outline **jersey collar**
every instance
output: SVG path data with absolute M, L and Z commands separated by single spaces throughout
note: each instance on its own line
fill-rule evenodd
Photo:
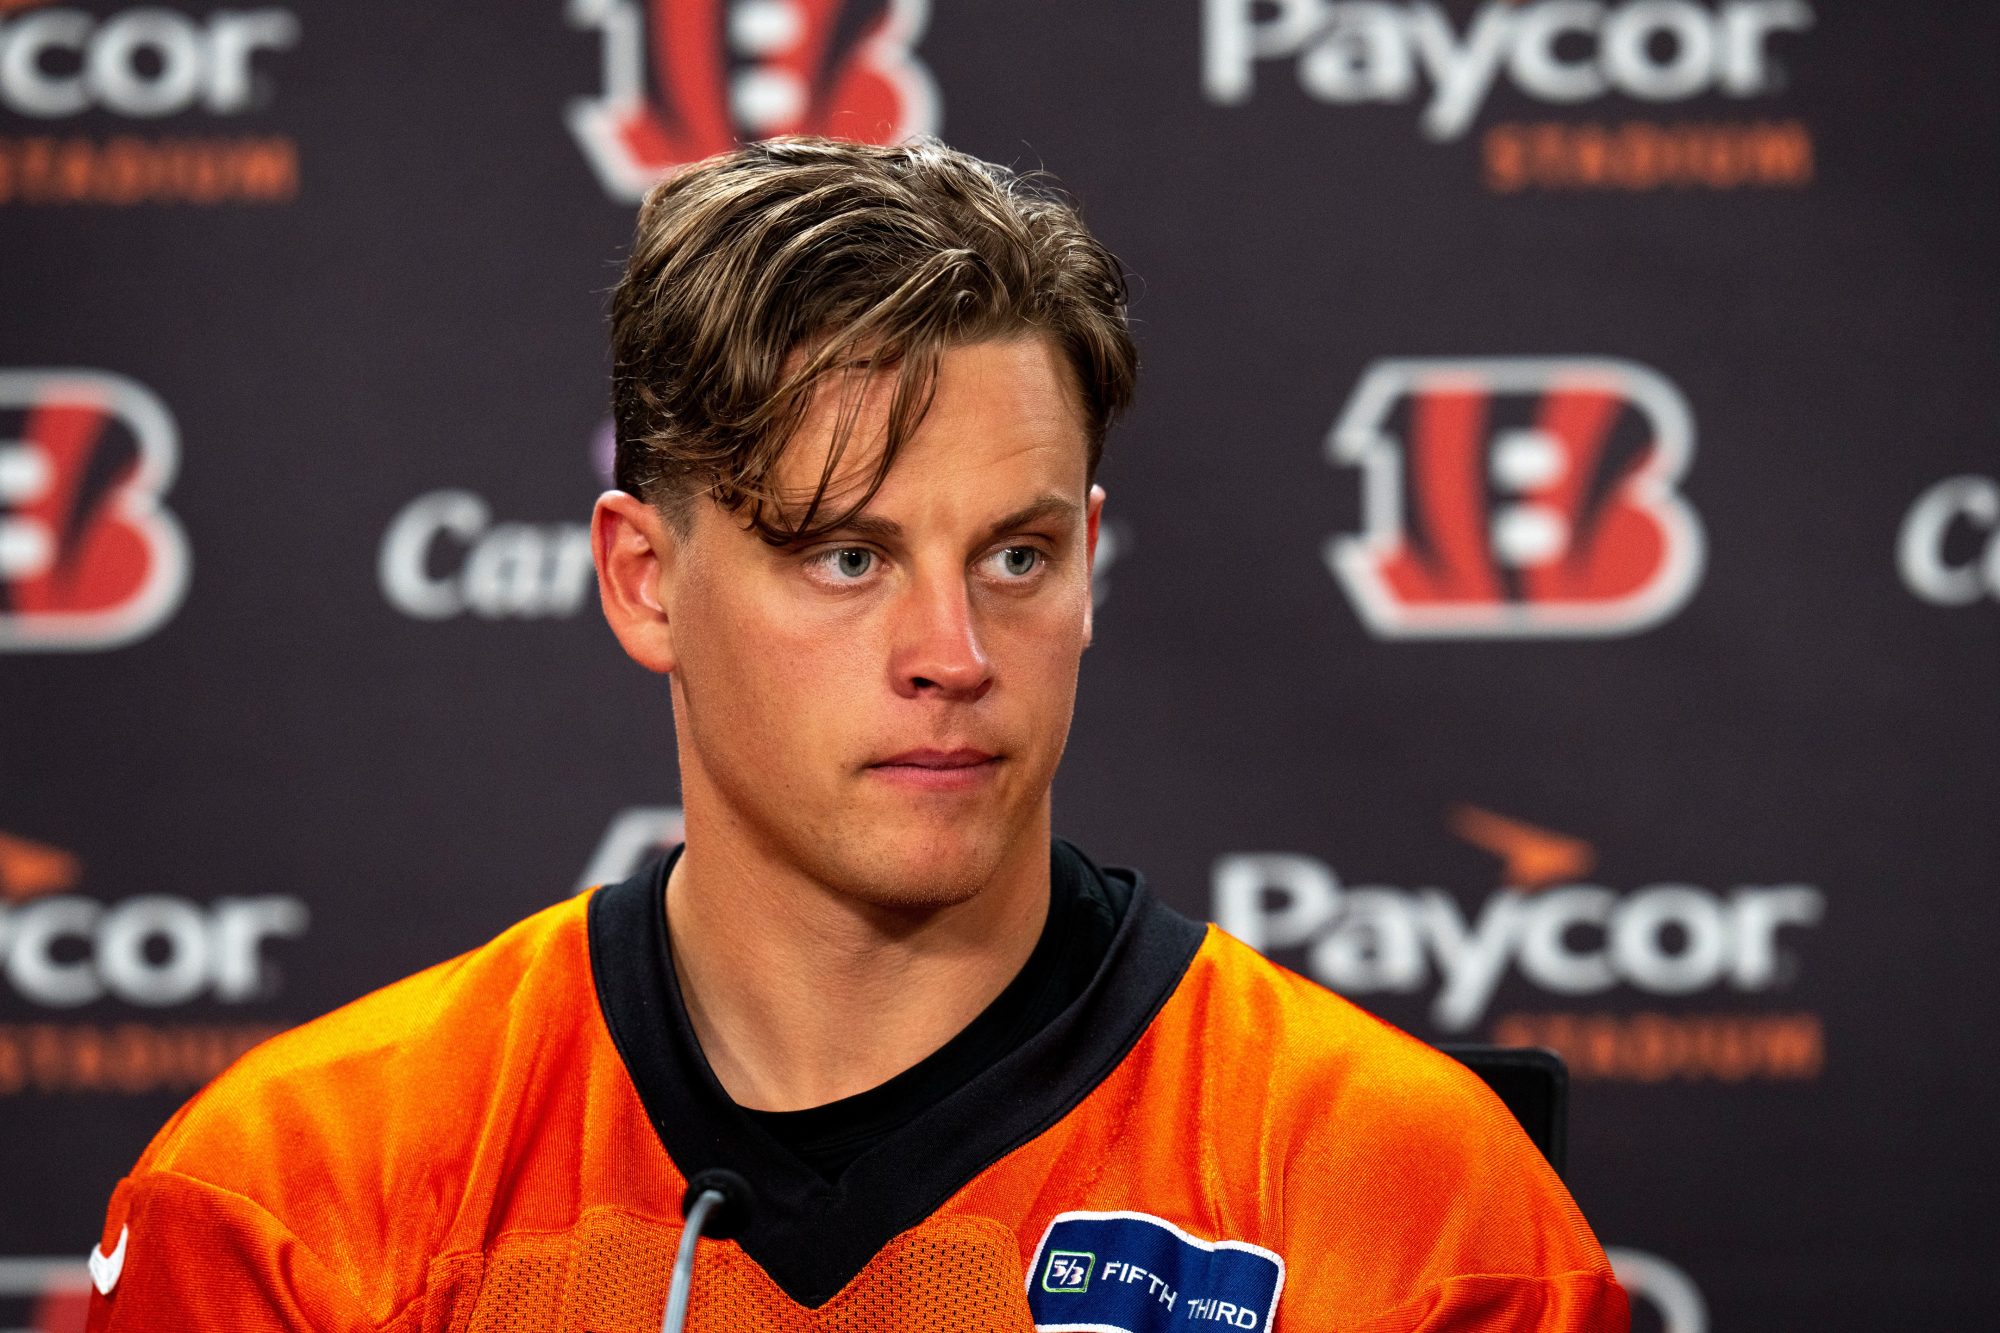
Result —
M 678 849 L 623 882 L 597 891 L 587 909 L 590 956 L 599 1005 L 620 1057 L 663 1146 L 683 1178 L 716 1166 L 744 1175 L 757 1196 L 753 1216 L 737 1242 L 794 1302 L 815 1309 L 837 1294 L 891 1239 L 930 1214 L 979 1173 L 1042 1133 L 1076 1107 L 1128 1053 L 1178 984 L 1201 942 L 1204 929 L 1153 898 L 1134 871 L 1104 870 L 1132 881 L 1131 902 L 1096 973 L 1081 995 L 1038 1033 L 861 1155 L 831 1183 L 786 1149 L 731 1100 L 707 1064 L 685 1010 L 667 942 L 664 891 Z

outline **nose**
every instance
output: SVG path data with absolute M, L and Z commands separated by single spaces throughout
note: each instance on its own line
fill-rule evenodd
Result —
M 933 697 L 958 702 L 976 702 L 992 686 L 992 665 L 980 641 L 965 580 L 961 571 L 936 571 L 913 580 L 899 601 L 892 668 L 897 693 L 913 698 Z

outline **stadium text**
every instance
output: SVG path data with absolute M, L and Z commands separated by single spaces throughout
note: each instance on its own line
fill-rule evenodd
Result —
M 1572 1076 L 1581 1079 L 1654 1083 L 1668 1081 L 1693 1082 L 1794 1081 L 1817 1078 L 1826 1064 L 1823 1022 L 1815 1013 L 1674 1015 L 1641 1011 L 1633 1014 L 1506 1014 L 1494 1022 L 1490 1039 L 1498 1045 L 1547 1047 L 1562 1056 Z
M 1658 125 L 1631 121 L 1617 126 L 1555 122 L 1494 125 L 1484 137 L 1485 183 L 1494 192 L 1585 190 L 1636 191 L 1675 189 L 1803 188 L 1814 178 L 1814 147 L 1810 130 L 1800 121 L 1774 123 Z
M 294 140 L 281 136 L 240 139 L 142 139 L 122 135 L 102 143 L 88 138 L 0 138 L 0 204 L 89 204 L 121 206 L 144 204 L 271 204 L 292 202 L 299 190 L 298 154 Z
M 73 1024 L 0 1025 L 0 1096 L 22 1093 L 115 1093 L 133 1095 L 161 1092 L 187 1092 L 204 1085 L 245 1052 L 283 1029 L 275 1026 L 162 1025 L 124 1023 L 115 1025 Z

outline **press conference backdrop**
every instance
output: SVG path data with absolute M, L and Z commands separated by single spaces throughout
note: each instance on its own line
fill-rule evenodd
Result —
M 937 133 L 978 155 L 1058 174 L 1133 273 L 1142 399 L 1110 443 L 1096 633 L 1057 799 L 1059 828 L 1107 861 L 1142 866 L 1159 893 L 1427 1039 L 1552 1046 L 1574 1072 L 1571 1183 L 1634 1293 L 1641 1331 L 1968 1327 L 2000 1302 L 1992 953 L 2000 940 L 2000 245 L 2000 15 L 1991 6 L 1784 0 L 1173 0 L 1087 4 L 861 0 L 537 0 L 417 5 L 4 0 L 0 42 L 0 1256 L 0 1325 L 61 1330 L 81 1319 L 84 1255 L 116 1178 L 178 1103 L 250 1043 L 462 949 L 671 840 L 678 816 L 666 689 L 623 658 L 595 611 L 584 522 L 609 466 L 604 310 L 641 190 L 668 167 L 768 132 Z

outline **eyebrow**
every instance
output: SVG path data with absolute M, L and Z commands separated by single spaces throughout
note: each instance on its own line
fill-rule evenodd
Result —
M 1056 494 L 1046 494 L 988 526 L 982 540 L 990 540 L 1006 532 L 1052 518 L 1073 522 L 1082 510 L 1074 501 Z M 902 526 L 893 520 L 863 512 L 828 530 L 821 540 L 847 535 L 887 542 L 900 538 L 904 532 Z

